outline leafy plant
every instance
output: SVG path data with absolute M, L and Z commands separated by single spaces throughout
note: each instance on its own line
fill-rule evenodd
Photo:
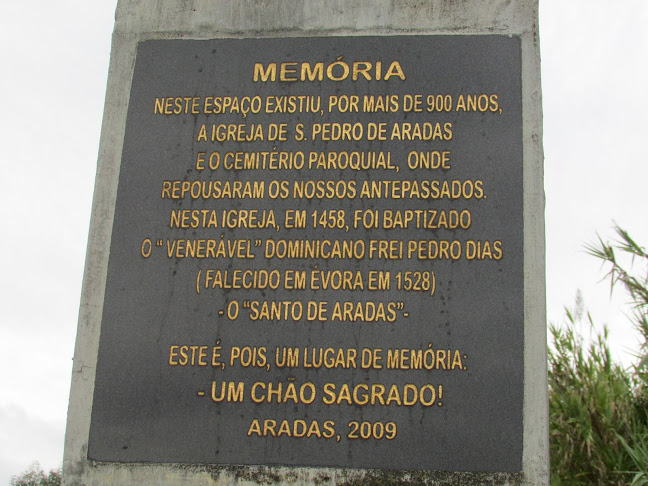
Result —
M 617 239 L 611 243 L 605 242 L 599 235 L 597 244 L 586 246 L 588 253 L 601 260 L 609 267 L 607 275 L 610 281 L 612 291 L 616 285 L 621 284 L 627 291 L 631 299 L 631 319 L 643 340 L 640 351 L 639 361 L 635 368 L 636 377 L 645 384 L 647 375 L 646 370 L 648 362 L 648 254 L 643 247 L 639 246 L 625 230 L 616 226 Z
M 637 416 L 641 418 L 643 426 L 633 430 L 628 439 L 620 437 L 625 450 L 632 461 L 633 469 L 632 486 L 639 486 L 648 485 L 648 431 L 646 425 L 648 421 L 648 365 L 648 254 L 645 249 L 635 242 L 628 232 L 616 226 L 617 239 L 611 243 L 604 242 L 599 236 L 597 245 L 590 245 L 587 249 L 590 254 L 602 260 L 609 269 L 607 275 L 611 284 L 611 291 L 617 285 L 622 285 L 630 296 L 632 308 L 631 319 L 643 339 L 638 357 L 638 362 L 633 368 L 634 397 Z
M 566 321 L 563 326 L 550 326 L 552 341 L 549 351 L 551 485 L 648 485 L 648 254 L 622 229 L 616 226 L 617 239 L 610 244 L 599 237 L 597 242 L 587 247 L 588 253 L 604 262 L 612 289 L 620 285 L 627 290 L 631 300 L 631 318 L 643 340 L 636 365 L 626 371 L 611 359 L 606 328 L 597 333 L 591 317 L 588 313 L 585 325 L 592 337 L 589 343 L 584 339 L 582 329 L 584 308 L 579 295 L 574 312 L 566 310 Z
M 627 444 L 625 440 L 621 439 L 624 447 L 631 459 L 635 467 L 634 475 L 631 486 L 644 486 L 648 485 L 648 448 L 647 437 L 644 435 L 639 437 L 635 437 L 635 441 L 633 447 Z
M 62 481 L 61 470 L 50 470 L 47 475 L 41 468 L 39 462 L 34 462 L 29 466 L 27 470 L 17 476 L 12 476 L 10 483 L 11 486 L 60 486 Z
M 619 471 L 629 471 L 632 464 L 619 436 L 629 438 L 636 422 L 631 379 L 628 373 L 611 360 L 606 330 L 596 335 L 591 344 L 587 344 L 578 329 L 579 323 L 567 309 L 567 323 L 562 327 L 551 325 L 552 345 L 549 351 L 551 485 L 587 486 L 594 485 L 627 485 L 631 475 Z M 588 314 L 587 323 L 591 330 L 593 323 Z

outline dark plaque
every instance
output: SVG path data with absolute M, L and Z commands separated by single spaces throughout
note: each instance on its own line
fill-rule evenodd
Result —
M 522 454 L 523 322 L 522 122 L 520 41 L 516 36 L 411 36 L 149 41 L 139 45 L 131 90 L 108 269 L 93 406 L 88 457 L 97 461 L 316 466 L 473 471 L 520 471 Z

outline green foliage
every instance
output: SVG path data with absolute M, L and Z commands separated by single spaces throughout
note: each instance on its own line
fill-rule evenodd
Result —
M 592 317 L 588 314 L 584 324 L 582 300 L 578 297 L 575 312 L 566 311 L 567 319 L 563 326 L 551 326 L 552 345 L 549 350 L 551 484 L 555 486 L 618 485 L 648 486 L 648 315 L 648 255 L 623 229 L 616 227 L 618 240 L 611 243 L 604 242 L 600 237 L 597 243 L 586 248 L 590 254 L 602 260 L 609 269 L 607 275 L 613 288 L 620 285 L 626 289 L 631 299 L 631 318 L 643 340 L 636 365 L 627 371 L 611 359 L 606 327 L 601 333 L 595 332 Z M 583 336 L 582 325 L 594 336 L 586 341 Z
M 631 486 L 644 486 L 648 485 L 648 441 L 646 435 L 636 436 L 633 448 L 623 440 L 622 441 L 623 445 L 633 462 L 635 470 Z
M 634 241 L 627 232 L 617 226 L 616 230 L 618 239 L 612 243 L 605 242 L 599 237 L 598 243 L 587 247 L 588 253 L 602 260 L 610 268 L 606 276 L 610 278 L 611 290 L 620 283 L 626 290 L 630 296 L 632 305 L 631 318 L 636 328 L 639 332 L 643 340 L 640 351 L 639 361 L 635 368 L 635 375 L 639 382 L 646 385 L 648 375 L 646 371 L 648 361 L 648 253 Z
M 551 484 L 576 486 L 583 485 L 625 485 L 629 483 L 629 474 L 619 472 L 630 470 L 632 464 L 619 436 L 628 438 L 637 422 L 633 400 L 632 383 L 628 373 L 611 360 L 606 331 L 595 336 L 590 345 L 586 344 L 577 329 L 578 322 L 568 310 L 568 321 L 564 327 L 551 326 L 553 348 L 549 352 L 550 413 Z M 592 320 L 588 315 L 588 325 L 592 326 Z
M 41 468 L 39 462 L 33 462 L 28 468 L 28 469 L 18 476 L 12 476 L 10 483 L 11 486 L 60 486 L 62 481 L 61 470 L 51 470 L 47 475 Z

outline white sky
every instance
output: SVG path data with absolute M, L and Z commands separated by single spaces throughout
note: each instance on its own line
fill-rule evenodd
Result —
M 4 259 L 0 291 L 0 484 L 8 484 L 10 476 L 21 472 L 35 459 L 48 468 L 60 466 L 85 250 L 116 0 L 4 1 L 0 23 L 0 148 L 2 197 L 0 251 Z M 647 204 L 648 159 L 645 150 L 648 137 L 648 3 L 643 0 L 540 0 L 544 113 L 548 317 L 552 321 L 561 321 L 563 305 L 572 305 L 577 288 L 582 290 L 586 305 L 598 322 L 609 322 L 616 356 L 628 364 L 636 336 L 621 312 L 626 297 L 619 291 L 611 301 L 607 283 L 598 283 L 604 274 L 599 263 L 584 253 L 582 245 L 594 241 L 597 232 L 609 239 L 613 220 L 629 230 L 638 242 L 648 246 Z

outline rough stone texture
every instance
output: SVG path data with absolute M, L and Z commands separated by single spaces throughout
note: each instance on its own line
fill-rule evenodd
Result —
M 541 95 L 537 0 L 223 0 L 120 0 L 117 7 L 90 231 L 74 361 L 64 459 L 64 485 L 179 485 L 326 484 L 544 485 L 548 483 L 548 432 L 546 372 L 544 209 Z M 524 169 L 525 377 L 523 474 L 498 474 L 350 470 L 318 468 L 224 467 L 188 467 L 177 465 L 105 464 L 87 461 L 87 446 L 105 282 L 129 95 L 137 43 L 142 40 L 171 38 L 272 37 L 339 35 L 426 34 L 517 34 L 522 38 Z

